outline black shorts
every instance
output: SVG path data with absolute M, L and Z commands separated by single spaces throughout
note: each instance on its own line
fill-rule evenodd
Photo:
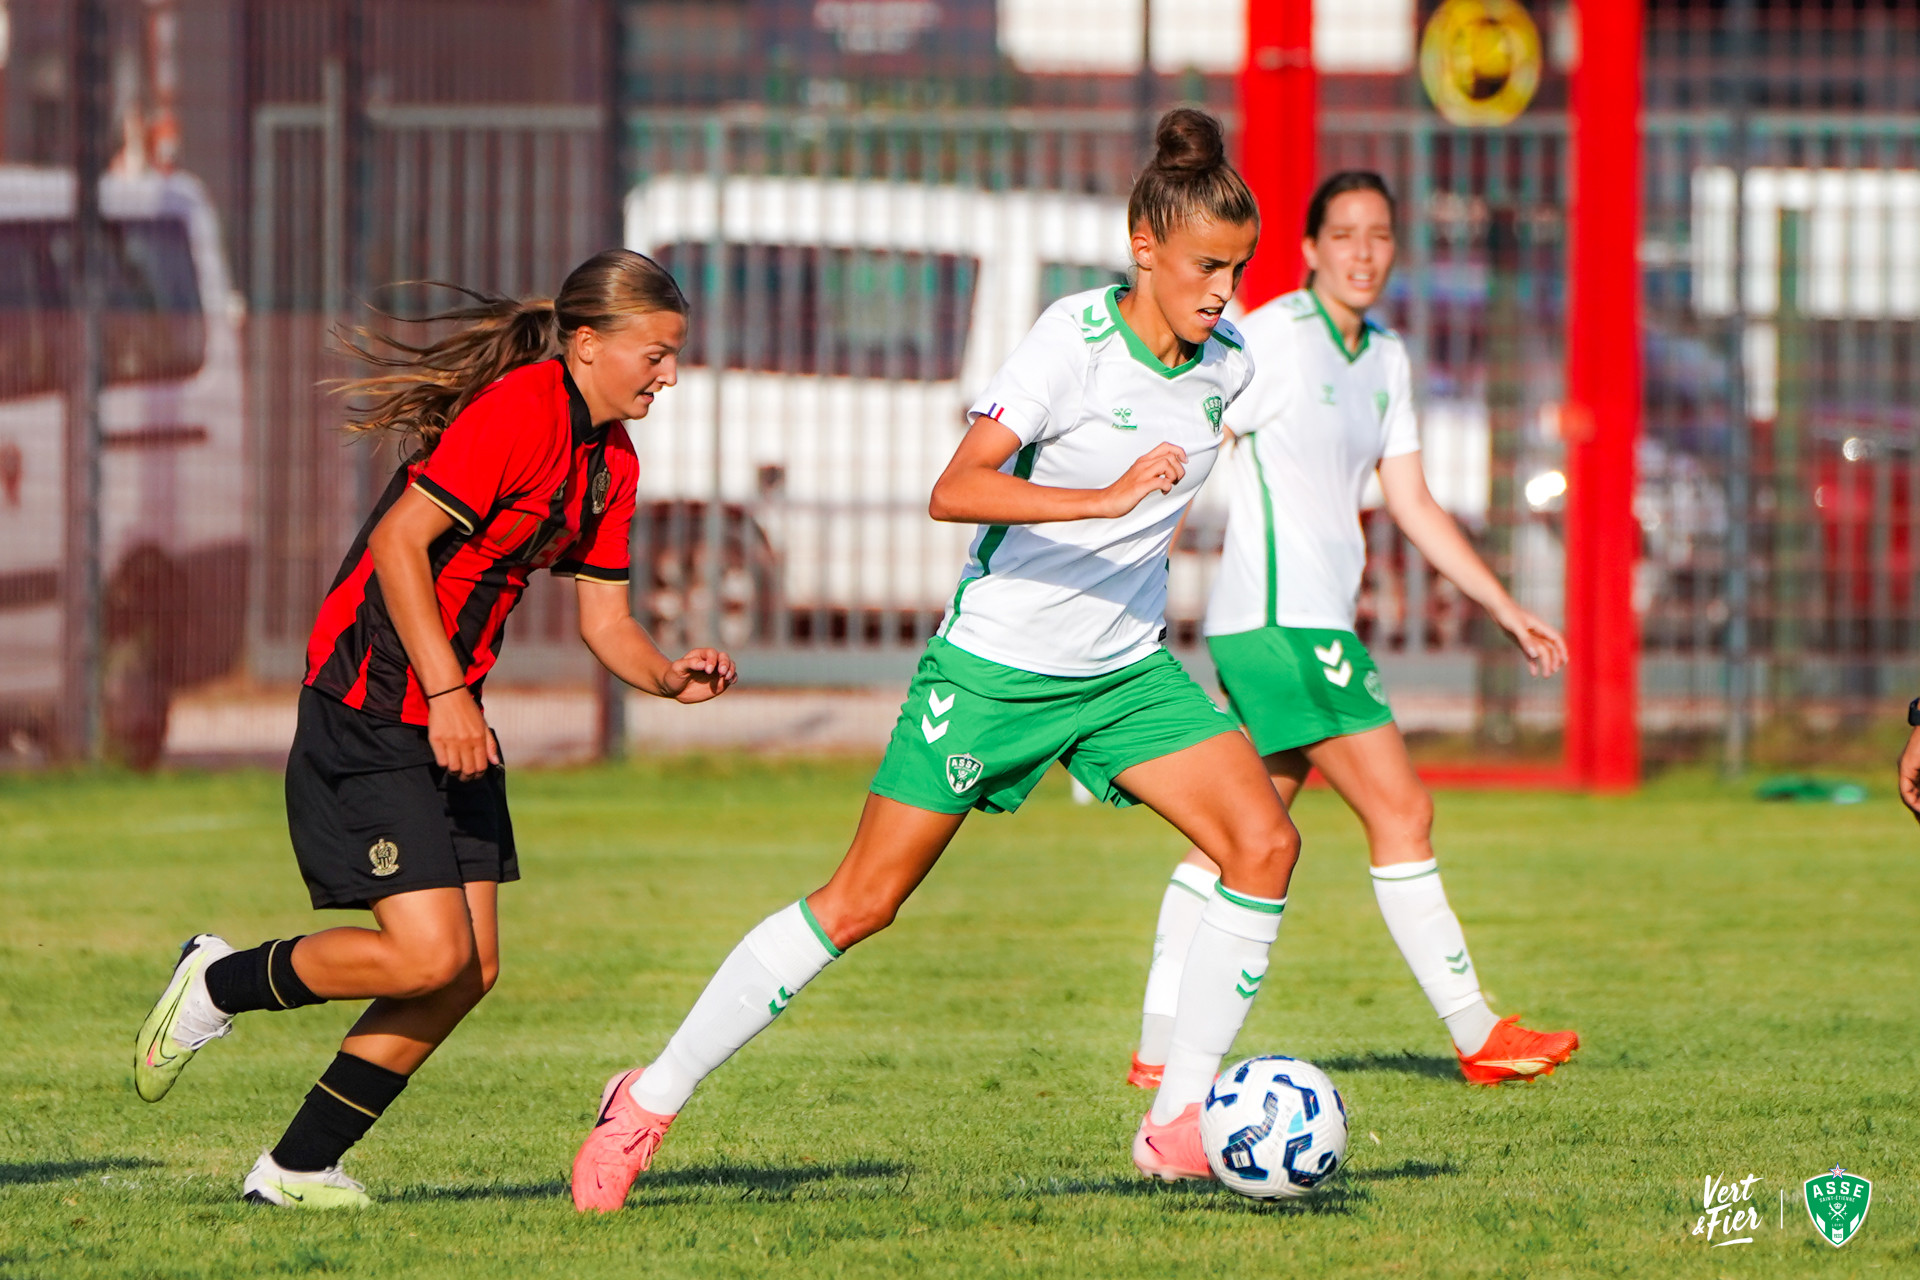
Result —
M 494 765 L 480 779 L 461 781 L 436 764 L 423 727 L 373 718 L 309 687 L 300 696 L 297 729 L 285 776 L 289 828 L 296 856 L 315 908 L 367 908 L 374 900 L 398 893 L 484 881 L 505 882 L 520 878 L 502 767 Z

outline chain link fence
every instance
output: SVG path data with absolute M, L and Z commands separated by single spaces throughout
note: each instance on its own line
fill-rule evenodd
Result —
M 105 724 L 121 755 L 151 763 L 180 697 L 291 687 L 316 605 L 393 457 L 344 440 L 324 381 L 354 371 L 329 351 L 330 327 L 439 300 L 408 281 L 441 280 L 504 293 L 551 293 L 572 264 L 615 239 L 660 257 L 694 302 L 682 378 L 635 434 L 644 467 L 635 538 L 635 608 L 665 647 L 719 639 L 765 684 L 895 689 L 941 617 L 969 532 L 927 520 L 925 496 L 962 431 L 969 398 L 1049 300 L 1125 277 L 1124 201 L 1154 106 L 1209 100 L 1234 129 L 1230 77 L 1215 70 L 1025 76 L 991 51 L 989 10 L 956 4 L 968 43 L 944 72 L 936 42 L 880 24 L 846 45 L 865 8 L 772 22 L 761 35 L 808 51 L 787 63 L 758 47 L 753 6 L 589 2 L 145 0 L 102 4 L 118 156 L 101 188 L 100 539 Z M 1860 725 L 1912 680 L 1920 634 L 1914 348 L 1920 315 L 1919 13 L 1909 4 L 1847 13 L 1654 3 L 1649 9 L 1642 256 L 1647 388 L 1638 495 L 1644 730 L 1656 759 L 1790 731 Z M 1571 189 L 1565 67 L 1551 66 L 1533 109 L 1499 130 L 1451 127 L 1425 105 L 1410 71 L 1324 78 L 1320 168 L 1377 168 L 1401 196 L 1402 262 L 1381 314 L 1412 346 L 1432 486 L 1527 606 L 1557 620 L 1562 603 L 1564 253 L 1581 194 Z M 78 269 L 72 121 L 73 9 L 46 0 L 12 0 L 0 231 L 0 726 L 22 760 L 57 746 L 73 639 L 67 542 Z M 1552 755 L 1565 712 L 1560 683 L 1530 681 L 1501 637 L 1373 510 L 1359 619 L 1407 726 L 1471 757 Z M 541 581 L 516 616 L 499 683 L 586 691 L 594 678 L 565 591 Z M 1223 503 L 1204 492 L 1173 556 L 1169 642 L 1203 670 L 1198 628 L 1222 535 Z M 1292 254 L 1299 211 L 1268 210 L 1264 253 Z

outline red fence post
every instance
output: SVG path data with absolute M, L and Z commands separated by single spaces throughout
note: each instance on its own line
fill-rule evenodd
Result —
M 1251 0 L 1247 5 L 1247 53 L 1241 79 L 1241 171 L 1259 202 L 1263 217 L 1262 245 L 1246 271 L 1238 296 L 1248 310 L 1299 285 L 1304 270 L 1297 246 L 1304 224 L 1304 211 L 1316 181 L 1317 79 L 1312 56 L 1312 0 Z
M 1632 600 L 1634 566 L 1639 556 L 1639 534 L 1633 508 L 1637 440 L 1641 421 L 1641 321 L 1638 247 L 1641 191 L 1640 116 L 1642 0 L 1610 0 L 1579 5 L 1580 63 L 1572 85 L 1574 176 L 1570 263 L 1566 413 L 1569 471 L 1566 562 L 1567 620 L 1573 659 L 1567 677 L 1566 765 L 1578 783 L 1599 790 L 1629 790 L 1639 781 L 1638 676 L 1639 633 Z

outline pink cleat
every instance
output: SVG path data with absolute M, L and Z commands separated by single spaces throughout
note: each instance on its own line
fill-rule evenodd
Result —
M 1171 1182 L 1192 1179 L 1213 1180 L 1214 1175 L 1207 1162 L 1200 1132 L 1200 1103 L 1189 1104 L 1174 1121 L 1159 1126 L 1152 1122 L 1150 1110 L 1143 1119 L 1133 1143 L 1133 1161 L 1143 1175 Z
M 622 1208 L 633 1180 L 650 1165 L 675 1117 L 647 1112 L 634 1101 L 628 1088 L 643 1075 L 641 1067 L 615 1074 L 603 1093 L 598 1119 L 577 1154 L 572 1169 L 572 1196 L 577 1211 L 613 1212 Z

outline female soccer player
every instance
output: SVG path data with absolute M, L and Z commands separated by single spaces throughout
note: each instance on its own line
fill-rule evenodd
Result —
M 1145 1174 L 1169 1178 L 1209 1176 L 1198 1138 L 1198 1104 L 1245 1017 L 1279 926 L 1298 839 L 1253 750 L 1161 645 L 1168 549 L 1182 512 L 1210 470 L 1221 438 L 1221 413 L 1253 376 L 1238 335 L 1220 317 L 1257 242 L 1257 206 L 1225 158 L 1218 123 L 1196 110 L 1175 110 L 1159 122 L 1156 156 L 1134 185 L 1128 213 L 1137 283 L 1065 297 L 1047 310 L 970 409 L 971 427 L 930 496 L 932 518 L 980 524 L 954 600 L 922 659 L 847 855 L 826 885 L 759 923 L 729 955 L 665 1048 L 650 1065 L 615 1074 L 572 1170 L 573 1199 L 580 1210 L 617 1210 L 700 1081 L 769 1024 L 828 963 L 888 924 L 973 809 L 1013 812 L 1056 759 L 1097 794 L 1116 804 L 1146 803 L 1203 848 L 1224 870 L 1196 930 L 1163 1084 L 1135 1139 L 1134 1160 Z
M 1377 471 L 1389 514 L 1431 564 L 1492 616 L 1522 650 L 1534 674 L 1547 677 L 1565 665 L 1566 645 L 1558 631 L 1516 604 L 1429 492 L 1421 467 L 1408 360 L 1401 339 L 1365 318 L 1387 286 L 1395 256 L 1394 203 L 1383 181 L 1372 172 L 1342 172 L 1324 182 L 1309 202 L 1303 248 L 1309 285 L 1247 315 L 1244 331 L 1260 372 L 1228 420 L 1236 440 L 1227 468 L 1231 504 L 1224 555 L 1203 627 L 1224 688 L 1289 809 L 1311 767 L 1317 767 L 1360 818 L 1369 842 L 1375 893 L 1389 930 L 1449 1032 L 1467 1080 L 1487 1084 L 1547 1074 L 1579 1045 L 1574 1032 L 1537 1033 L 1490 1012 L 1440 880 L 1431 841 L 1432 803 L 1412 765 L 1373 662 L 1354 630 L 1355 605 L 1366 557 L 1358 513 L 1368 478 Z M 1197 848 L 1176 868 L 1162 905 L 1144 1004 L 1142 1038 L 1128 1081 L 1152 1088 L 1170 1059 L 1170 1034 L 1185 1000 L 1182 970 L 1198 919 L 1219 874 L 1218 862 Z
M 686 338 L 685 300 L 669 274 L 642 254 L 607 250 L 574 269 L 555 300 L 489 299 L 435 319 L 466 322 L 459 331 L 422 349 L 391 341 L 373 360 L 390 371 L 350 387 L 373 398 L 356 429 L 402 433 L 417 441 L 349 551 L 313 631 L 286 784 L 291 839 L 315 908 L 370 908 L 378 928 L 341 927 L 238 951 L 211 933 L 192 937 L 137 1038 L 136 1087 L 142 1099 L 160 1101 L 199 1047 L 230 1032 L 235 1015 L 340 1000 L 372 999 L 275 1147 L 261 1156 L 243 1183 L 248 1201 L 307 1208 L 367 1205 L 364 1188 L 339 1170 L 341 1156 L 393 1102 L 422 1063 L 494 984 L 498 966 L 496 888 L 519 877 L 500 750 L 480 707 L 481 684 L 496 659 L 503 625 L 536 568 L 575 578 L 582 640 L 609 671 L 640 690 L 694 704 L 720 695 L 736 678 L 729 656 L 706 648 L 669 661 L 628 613 L 629 530 L 636 499 L 637 459 L 621 420 L 645 417 L 656 394 L 674 384 L 676 356 Z

